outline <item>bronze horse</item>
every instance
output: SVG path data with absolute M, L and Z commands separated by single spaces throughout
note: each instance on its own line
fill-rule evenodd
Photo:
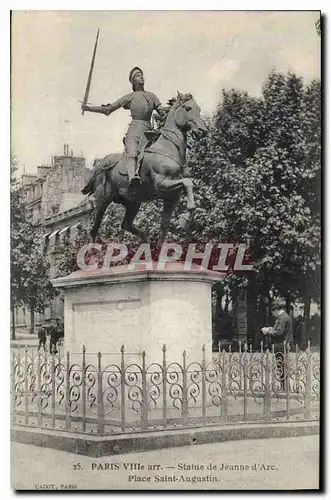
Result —
M 122 204 L 126 209 L 121 228 L 137 236 L 144 242 L 148 241 L 148 233 L 134 225 L 134 220 L 140 208 L 142 202 L 155 199 L 163 199 L 163 210 L 158 242 L 159 249 L 165 239 L 166 234 L 171 216 L 180 198 L 182 191 L 186 192 L 187 200 L 187 211 L 180 220 L 180 225 L 186 230 L 195 208 L 192 179 L 185 175 L 184 166 L 187 143 L 187 133 L 189 129 L 196 140 L 207 133 L 206 127 L 200 116 L 200 109 L 191 94 L 179 94 L 167 114 L 164 126 L 160 130 L 158 138 L 144 149 L 141 161 L 140 174 L 142 182 L 135 191 L 134 197 L 128 195 L 128 178 L 125 174 L 125 158 L 120 154 L 109 155 L 99 162 L 104 167 L 98 169 L 98 161 L 95 162 L 96 169 L 91 179 L 82 191 L 85 194 L 95 194 L 95 218 L 90 234 L 92 243 L 96 239 L 104 213 L 111 202 Z

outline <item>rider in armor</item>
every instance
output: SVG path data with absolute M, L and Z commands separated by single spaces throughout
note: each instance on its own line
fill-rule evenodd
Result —
M 122 108 L 130 110 L 132 119 L 124 139 L 126 158 L 126 163 L 129 180 L 129 186 L 132 186 L 140 182 L 140 177 L 137 168 L 137 163 L 138 147 L 145 133 L 151 130 L 151 118 L 154 110 L 160 114 L 164 113 L 166 109 L 162 107 L 160 102 L 156 95 L 150 92 L 144 90 L 144 80 L 143 71 L 138 67 L 134 67 L 129 74 L 129 80 L 132 85 L 133 92 L 124 96 L 112 103 L 100 106 L 82 105 L 82 110 L 104 114 L 108 116 L 114 111 L 122 107 Z

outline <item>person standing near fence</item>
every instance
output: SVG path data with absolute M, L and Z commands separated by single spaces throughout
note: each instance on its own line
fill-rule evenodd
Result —
M 38 342 L 39 340 L 38 348 L 38 352 L 43 346 L 44 351 L 46 351 L 46 342 L 47 326 L 44 324 L 39 328 L 38 333 Z
M 52 323 L 49 328 L 50 338 L 50 353 L 52 354 L 54 353 L 55 354 L 58 352 L 57 349 L 58 333 L 57 335 L 56 319 L 55 321 L 53 318 Z
M 284 359 L 284 342 L 291 345 L 293 342 L 293 333 L 292 318 L 287 313 L 285 308 L 286 306 L 284 302 L 280 301 L 275 301 L 271 308 L 271 312 L 275 319 L 275 324 L 271 327 L 263 327 L 261 330 L 263 335 L 269 336 L 273 345 L 276 356 L 277 365 L 279 370 L 277 378 L 281 381 L 282 389 L 284 389 L 285 370 Z

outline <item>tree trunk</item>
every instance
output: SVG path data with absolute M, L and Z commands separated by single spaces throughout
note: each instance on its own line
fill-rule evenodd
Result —
M 291 315 L 291 307 L 292 297 L 292 293 L 291 295 L 290 293 L 286 295 L 286 310 L 287 314 Z
M 221 316 L 223 311 L 222 308 L 222 303 L 223 293 L 220 291 L 216 291 L 216 317 L 220 317 Z
M 30 312 L 30 334 L 32 334 L 34 333 L 35 319 L 35 311 L 33 307 L 31 307 Z
M 226 291 L 225 304 L 224 311 L 225 315 L 228 315 L 229 304 L 230 302 L 229 292 L 227 289 Z
M 309 333 L 308 329 L 310 316 L 311 298 L 312 297 L 306 297 L 304 303 L 304 314 L 303 333 L 302 337 L 303 336 L 302 340 L 303 344 L 307 344 L 307 341 L 310 340 L 309 337 Z
M 14 340 L 16 339 L 15 332 L 15 306 L 13 305 L 12 304 L 11 309 L 12 322 L 11 339 Z

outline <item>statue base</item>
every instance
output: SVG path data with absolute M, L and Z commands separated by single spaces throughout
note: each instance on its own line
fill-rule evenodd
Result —
M 109 362 L 119 362 L 122 345 L 125 351 L 125 362 L 141 362 L 141 352 L 146 351 L 146 363 L 163 362 L 163 346 L 166 345 L 166 355 L 168 362 L 182 362 L 182 352 L 186 351 L 187 361 L 200 361 L 202 357 L 202 348 L 204 344 L 207 361 L 212 355 L 212 333 L 211 288 L 214 283 L 223 279 L 223 275 L 217 272 L 201 270 L 199 266 L 193 264 L 190 270 L 185 270 L 183 263 L 166 264 L 164 271 L 156 269 L 157 263 L 153 263 L 153 270 L 136 270 L 130 270 L 128 266 L 119 266 L 90 271 L 77 271 L 65 277 L 53 280 L 53 285 L 63 289 L 64 293 L 65 350 L 76 356 L 86 347 L 86 361 L 90 363 L 99 351 L 110 358 Z

